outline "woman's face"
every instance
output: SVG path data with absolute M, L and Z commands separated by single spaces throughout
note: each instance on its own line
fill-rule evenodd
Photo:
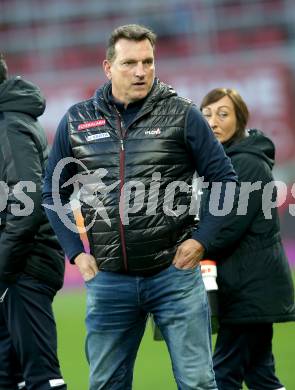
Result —
M 204 116 L 208 122 L 214 134 L 218 140 L 222 143 L 227 141 L 232 138 L 236 131 L 237 124 L 237 120 L 235 112 L 233 103 L 228 96 L 224 96 L 224 97 L 217 101 L 202 108 L 202 112 Z

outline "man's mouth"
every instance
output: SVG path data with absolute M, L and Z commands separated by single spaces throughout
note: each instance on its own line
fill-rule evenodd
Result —
M 133 85 L 138 86 L 144 86 L 145 84 L 145 82 L 136 82 L 134 83 L 133 84 Z

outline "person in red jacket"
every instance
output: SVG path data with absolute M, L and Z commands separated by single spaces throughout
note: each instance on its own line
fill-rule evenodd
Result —
M 213 360 L 218 390 L 241 390 L 243 380 L 249 389 L 284 390 L 283 386 L 275 374 L 274 357 L 272 351 L 273 322 L 295 321 L 294 292 L 290 269 L 281 240 L 278 213 L 273 200 L 267 204 L 267 193 L 273 182 L 272 169 L 274 164 L 275 148 L 271 140 L 260 131 L 255 129 L 246 130 L 249 113 L 247 105 L 236 90 L 224 88 L 218 88 L 209 92 L 202 100 L 201 110 L 216 137 L 222 144 L 238 175 L 241 186 L 238 207 L 225 222 L 217 236 L 208 246 L 206 255 L 217 262 L 217 278 L 219 302 L 219 327 Z

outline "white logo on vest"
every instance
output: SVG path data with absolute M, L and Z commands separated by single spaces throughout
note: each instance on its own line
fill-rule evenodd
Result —
M 159 128 L 152 130 L 147 130 L 145 131 L 145 135 L 160 135 L 161 133 L 161 129 Z

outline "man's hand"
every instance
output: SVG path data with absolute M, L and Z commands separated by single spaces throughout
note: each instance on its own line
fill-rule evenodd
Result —
M 176 268 L 183 269 L 192 269 L 197 267 L 204 254 L 204 248 L 202 244 L 197 241 L 193 239 L 188 239 L 181 244 L 178 248 L 174 258 L 173 263 Z
M 95 277 L 95 276 L 99 271 L 96 262 L 95 258 L 91 255 L 86 253 L 80 253 L 75 259 L 74 261 L 76 265 L 77 265 L 82 276 L 84 280 L 84 281 L 88 281 L 93 278 Z

